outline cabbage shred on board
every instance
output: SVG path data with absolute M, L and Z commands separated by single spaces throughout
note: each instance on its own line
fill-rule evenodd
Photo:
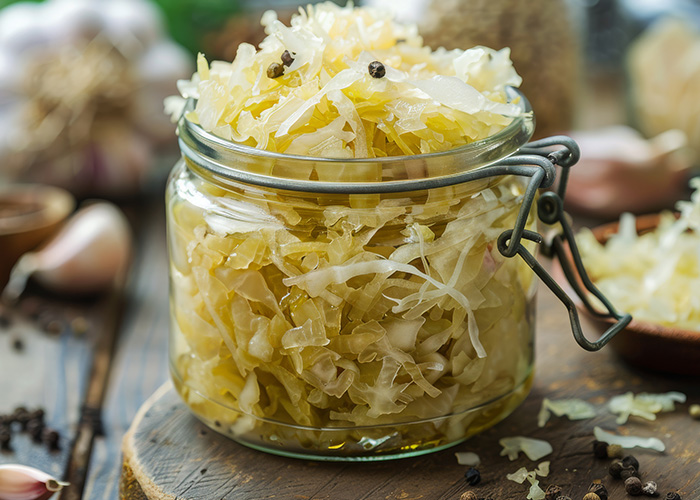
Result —
M 402 453 L 454 443 L 499 421 L 524 398 L 531 381 L 534 275 L 519 259 L 504 259 L 496 247 L 497 236 L 514 225 L 527 181 L 507 176 L 417 192 L 372 195 L 303 193 L 228 182 L 225 186 L 195 172 L 197 168 L 188 158 L 172 172 L 168 194 L 168 225 L 171 260 L 171 364 L 176 387 L 195 413 L 213 427 L 249 444 L 311 450 L 318 454 Z M 505 50 L 432 51 L 422 45 L 414 27 L 398 25 L 380 11 L 322 4 L 301 12 L 286 28 L 269 12 L 262 18 L 269 35 L 258 50 L 242 44 L 233 63 L 199 61 L 199 70 L 190 82 L 179 82 L 183 95 L 199 99 L 186 118 L 219 137 L 257 148 L 290 154 L 340 158 L 370 158 L 361 163 L 338 163 L 332 180 L 378 181 L 387 165 L 371 158 L 443 151 L 494 135 L 521 114 L 521 107 L 507 100 L 504 87 L 520 83 Z M 285 49 L 294 60 L 274 79 L 266 75 L 271 64 L 281 64 Z M 417 177 L 424 177 L 448 159 L 427 157 Z M 327 175 L 310 161 L 300 177 L 315 180 Z M 386 67 L 384 78 L 369 75 L 368 63 L 377 60 Z M 269 158 L 252 163 L 244 168 L 270 169 Z M 166 103 L 177 113 L 177 100 Z M 532 213 L 526 227 L 535 229 Z

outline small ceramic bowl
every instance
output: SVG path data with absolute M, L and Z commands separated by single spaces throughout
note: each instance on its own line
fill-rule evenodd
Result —
M 71 194 L 62 189 L 50 186 L 34 184 L 5 185 L 0 191 L 0 291 L 7 282 L 11 268 L 20 256 L 36 247 L 49 237 L 75 208 L 75 200 Z
M 700 375 L 700 331 L 661 325 L 633 319 L 631 323 L 610 342 L 610 346 L 623 358 L 632 364 L 652 370 L 691 375 Z M 555 260 L 552 272 L 555 278 L 574 300 L 578 309 L 600 328 L 600 334 L 614 323 L 613 319 L 600 318 L 591 314 L 567 284 L 560 266 Z M 616 222 L 594 227 L 591 231 L 599 242 L 604 243 L 618 231 L 619 223 Z M 656 228 L 661 218 L 658 214 L 636 217 L 637 233 L 644 233 Z M 567 245 L 567 258 L 571 258 Z

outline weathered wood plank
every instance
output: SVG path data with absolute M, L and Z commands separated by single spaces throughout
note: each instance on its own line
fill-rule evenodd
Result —
M 99 340 L 101 320 L 109 302 L 108 297 L 98 297 L 92 300 L 75 300 L 61 299 L 35 291 L 30 291 L 16 305 L 5 305 L 5 310 L 11 319 L 11 324 L 0 330 L 0 413 L 9 413 L 17 406 L 24 406 L 31 410 L 42 406 L 46 412 L 45 421 L 47 426 L 58 430 L 61 435 L 60 451 L 49 451 L 46 446 L 34 443 L 27 434 L 13 433 L 12 451 L 0 452 L 0 463 L 19 463 L 34 466 L 62 478 L 67 465 L 80 416 L 92 362 L 92 353 Z M 62 332 L 54 334 L 47 333 L 42 327 L 51 318 L 66 326 Z M 88 327 L 85 333 L 75 331 L 69 324 L 78 316 L 87 322 Z M 13 347 L 16 339 L 20 339 L 23 346 L 20 351 Z
M 120 451 L 122 438 L 141 405 L 168 377 L 167 345 L 168 325 L 168 266 L 165 236 L 164 207 L 159 203 L 143 211 L 142 222 L 144 228 L 139 235 L 139 252 L 132 268 L 132 281 L 128 290 L 128 300 L 124 313 L 119 341 L 117 345 L 102 413 L 104 434 L 95 440 L 85 488 L 84 497 L 93 500 L 111 500 L 118 497 L 121 463 Z
M 12 319 L 11 325 L 0 330 L 0 413 L 7 413 L 17 406 L 46 408 L 46 425 L 60 430 L 63 439 L 60 452 L 50 452 L 43 446 L 32 443 L 28 435 L 18 435 L 13 438 L 13 453 L 0 452 L 0 463 L 20 463 L 34 466 L 74 483 L 64 491 L 63 499 L 90 498 L 95 490 L 108 499 L 117 498 L 121 438 L 141 403 L 167 378 L 166 360 L 167 330 L 167 258 L 164 245 L 164 228 L 162 205 L 159 201 L 157 207 L 132 204 L 125 208 L 135 230 L 137 252 L 131 274 L 133 278 L 124 294 L 114 293 L 87 299 L 64 297 L 31 288 L 16 306 L 6 307 Z M 115 398 L 113 390 L 108 393 L 105 436 L 94 439 L 99 427 L 107 381 L 121 372 L 131 383 Z M 58 336 L 42 331 L 41 325 L 55 317 L 68 326 L 75 317 L 84 318 L 89 326 L 83 335 L 68 328 Z M 110 371 L 115 339 L 123 330 L 124 334 L 119 346 L 132 345 L 131 354 L 124 356 L 124 348 L 117 351 L 129 364 L 120 363 Z M 11 347 L 15 338 L 21 338 L 25 348 L 18 352 Z M 152 345 L 141 342 L 130 343 L 130 338 L 140 336 Z M 123 296 L 127 297 L 126 312 L 122 314 Z M 119 425 L 111 425 L 116 417 Z M 162 360 L 159 366 L 153 358 Z
M 608 461 L 595 459 L 591 453 L 592 429 L 596 424 L 613 431 L 661 438 L 667 445 L 667 453 L 634 451 L 641 463 L 643 480 L 656 480 L 663 494 L 677 488 L 686 500 L 700 497 L 700 422 L 690 420 L 686 405 L 679 405 L 677 412 L 660 415 L 655 423 L 634 418 L 621 428 L 603 406 L 609 397 L 629 391 L 646 392 L 684 391 L 689 397 L 689 403 L 700 401 L 700 385 L 697 378 L 662 375 L 639 371 L 622 363 L 610 348 L 594 354 L 585 352 L 573 342 L 563 307 L 544 289 L 539 306 L 536 376 L 532 392 L 523 405 L 502 423 L 455 448 L 431 455 L 385 463 L 322 463 L 276 457 L 242 447 L 208 429 L 191 416 L 172 390 L 163 389 L 148 403 L 125 440 L 125 461 L 150 499 L 234 498 L 238 500 L 275 498 L 326 499 L 456 499 L 469 488 L 463 480 L 464 468 L 456 463 L 453 451 L 472 450 L 482 458 L 482 483 L 474 489 L 478 496 L 496 499 L 523 499 L 527 494 L 528 487 L 507 481 L 505 476 L 523 466 L 531 470 L 537 465 L 524 457 L 512 462 L 501 456 L 498 441 L 503 436 L 524 435 L 549 440 L 554 448 L 550 477 L 541 479 L 541 485 L 560 484 L 571 498 L 582 498 L 591 480 L 600 479 L 608 486 L 612 498 L 625 498 L 624 485 L 607 474 Z M 543 430 L 537 427 L 536 418 L 543 397 L 554 399 L 576 397 L 585 399 L 598 406 L 597 417 L 576 422 L 554 417 Z

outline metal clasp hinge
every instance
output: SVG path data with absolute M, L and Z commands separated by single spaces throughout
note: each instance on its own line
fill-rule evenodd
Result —
M 525 262 L 567 308 L 574 338 L 581 347 L 589 351 L 598 351 L 631 322 L 631 315 L 617 312 L 615 308 L 591 281 L 583 265 L 573 232 L 563 208 L 563 203 L 568 177 L 568 169 L 576 163 L 581 155 L 578 146 L 571 138 L 564 136 L 554 136 L 529 143 L 519 150 L 517 155 L 504 159 L 497 164 L 522 165 L 530 169 L 542 169 L 528 174 L 530 179 L 514 229 L 503 232 L 498 238 L 498 248 L 502 255 L 509 257 L 520 255 Z M 542 245 L 543 253 L 557 257 L 567 280 L 588 311 L 598 317 L 615 319 L 616 323 L 609 327 L 597 341 L 590 341 L 584 336 L 575 303 L 521 242 L 523 238 Z M 540 220 L 549 225 L 559 224 L 563 231 L 547 241 L 538 233 L 524 229 L 537 189 L 551 187 L 556 165 L 562 167 L 560 180 L 556 190 L 543 193 L 540 197 L 537 208 Z M 602 313 L 596 310 L 590 302 L 588 292 L 596 297 L 603 305 L 606 311 Z M 564 241 L 568 246 L 574 264 L 569 259 Z M 533 157 L 539 157 L 542 161 L 533 161 Z M 551 147 L 562 146 L 552 152 Z

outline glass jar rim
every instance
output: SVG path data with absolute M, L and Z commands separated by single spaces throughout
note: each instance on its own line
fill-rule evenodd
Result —
M 179 147 L 189 165 L 207 172 L 220 180 L 238 181 L 259 186 L 306 192 L 349 193 L 372 193 L 401 192 L 453 185 L 463 182 L 460 175 L 485 167 L 511 155 L 528 142 L 534 133 L 535 119 L 530 103 L 522 92 L 513 87 L 507 87 L 508 102 L 518 104 L 522 112 L 504 128 L 491 136 L 448 150 L 422 154 L 371 158 L 329 158 L 287 154 L 257 148 L 225 139 L 204 130 L 201 126 L 186 119 L 184 113 L 178 124 Z M 341 165 L 346 165 L 356 168 L 373 165 L 396 174 L 396 166 L 400 166 L 397 177 L 357 182 L 350 180 L 319 180 L 294 176 L 303 169 L 294 167 L 311 164 L 320 169 L 334 169 Z M 402 174 L 412 166 L 443 163 L 448 159 L 455 164 L 452 170 L 444 169 L 437 175 L 430 175 L 414 178 Z M 269 165 L 283 164 L 288 167 L 274 172 L 261 171 L 257 165 L 252 168 L 245 167 L 262 162 Z M 194 98 L 187 102 L 186 111 L 194 109 Z

